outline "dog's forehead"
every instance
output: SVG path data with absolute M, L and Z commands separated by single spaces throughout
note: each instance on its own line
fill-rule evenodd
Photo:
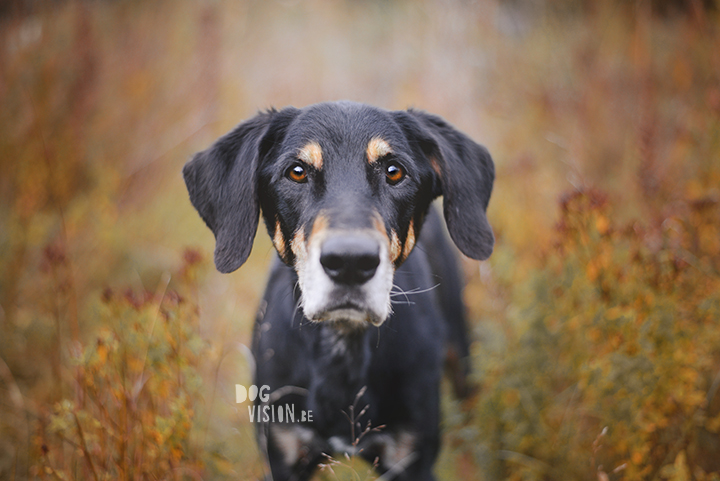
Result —
M 284 144 L 286 151 L 301 151 L 309 146 L 322 151 L 324 157 L 331 157 L 336 155 L 363 154 L 372 140 L 379 140 L 396 149 L 406 149 L 407 142 L 401 130 L 389 112 L 372 106 L 350 102 L 334 102 L 313 105 L 303 109 L 288 128 Z

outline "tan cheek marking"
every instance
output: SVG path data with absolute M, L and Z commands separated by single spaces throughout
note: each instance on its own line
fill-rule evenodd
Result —
M 314 220 L 312 231 L 306 240 L 304 231 L 301 227 L 294 235 L 290 245 L 292 251 L 296 258 L 296 267 L 302 268 L 307 259 L 309 245 L 323 233 L 327 229 L 328 221 L 326 217 L 321 214 Z
M 403 251 L 403 258 L 407 258 L 409 254 L 414 246 L 416 241 L 414 229 L 414 221 L 411 219 L 409 226 L 404 248 Z
M 286 254 L 286 245 L 285 240 L 282 234 L 280 223 L 279 221 L 276 221 L 275 229 L 273 239 L 273 243 L 280 256 L 284 258 Z
M 376 210 L 373 220 L 374 227 L 384 238 L 388 245 L 388 253 L 391 263 L 394 263 L 400 255 L 401 251 L 401 247 L 397 233 L 393 229 L 391 232 L 391 236 L 389 239 L 387 233 L 385 226 L 379 213 Z
M 306 249 L 304 232 L 300 228 L 300 230 L 296 232 L 290 244 L 291 250 L 296 258 L 296 262 L 304 262 L 307 256 L 307 251 Z
M 373 137 L 370 141 L 367 147 L 367 151 L 366 151 L 368 162 L 372 164 L 382 157 L 393 152 L 389 144 L 384 140 L 377 137 Z
M 390 256 L 393 263 L 397 261 L 401 253 L 401 247 L 399 239 L 397 234 L 393 229 L 391 232 L 390 249 L 389 248 Z
M 374 228 L 384 237 L 387 238 L 387 233 L 384 224 L 380 215 L 376 210 L 372 219 Z
M 322 150 L 320 146 L 317 142 L 311 142 L 303 147 L 298 154 L 298 158 L 304 162 L 312 166 L 318 170 L 321 170 L 323 166 Z
M 327 230 L 328 224 L 328 219 L 323 214 L 319 214 L 314 221 L 312 230 L 308 239 L 308 244 L 312 242 L 314 237 L 316 237 L 323 232 Z

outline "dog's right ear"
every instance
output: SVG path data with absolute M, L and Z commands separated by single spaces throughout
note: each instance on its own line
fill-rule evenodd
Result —
M 494 235 L 487 218 L 486 213 L 495 175 L 493 161 L 487 150 L 437 116 L 411 109 L 393 113 L 398 124 L 405 132 L 412 144 L 416 146 L 427 159 L 437 175 L 434 187 L 434 196 L 443 195 L 443 211 L 450 236 L 462 253 L 471 258 L 481 260 L 487 259 L 493 250 L 494 242 Z
M 257 172 L 260 161 L 276 143 L 278 135 L 283 134 L 287 125 L 295 115 L 296 109 L 289 108 L 279 111 L 272 110 L 259 114 L 244 122 L 215 142 L 210 148 L 196 154 L 183 168 L 183 174 L 192 204 L 215 236 L 216 242 L 214 257 L 216 268 L 223 273 L 233 272 L 245 262 L 250 254 L 259 219 L 259 206 L 257 190 Z

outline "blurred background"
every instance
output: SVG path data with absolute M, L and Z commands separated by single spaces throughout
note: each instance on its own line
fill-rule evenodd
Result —
M 435 470 L 440 480 L 649 479 L 720 480 L 720 17 L 714 0 L 601 0 L 593 2 L 525 0 L 449 0 L 267 1 L 7 0 L 0 9 L 0 479 L 260 479 L 265 473 L 245 404 L 235 404 L 235 384 L 251 384 L 252 362 L 247 353 L 254 316 L 274 252 L 262 226 L 248 264 L 231 275 L 220 275 L 211 263 L 214 239 L 191 206 L 180 173 L 188 158 L 258 110 L 347 98 L 389 109 L 416 107 L 438 114 L 491 150 L 497 166 L 497 180 L 488 211 L 498 242 L 488 262 L 464 261 L 473 340 L 473 378 L 479 389 L 470 400 L 456 401 L 444 385 L 443 450 Z M 330 460 L 319 479 L 376 479 L 369 467 L 355 458 Z

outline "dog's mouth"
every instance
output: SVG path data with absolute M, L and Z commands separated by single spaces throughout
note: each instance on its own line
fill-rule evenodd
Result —
M 339 325 L 356 328 L 374 326 L 379 326 L 386 320 L 390 313 L 389 293 L 384 293 L 385 289 L 372 283 L 352 288 L 345 286 L 339 286 L 326 282 L 318 282 L 311 290 L 303 289 L 301 304 L 305 314 L 312 322 L 328 322 Z
M 314 315 L 311 320 L 315 322 L 329 322 L 336 325 L 345 327 L 358 328 L 368 327 L 369 325 L 378 326 L 385 320 L 370 310 L 353 301 L 347 301 L 328 308 Z

